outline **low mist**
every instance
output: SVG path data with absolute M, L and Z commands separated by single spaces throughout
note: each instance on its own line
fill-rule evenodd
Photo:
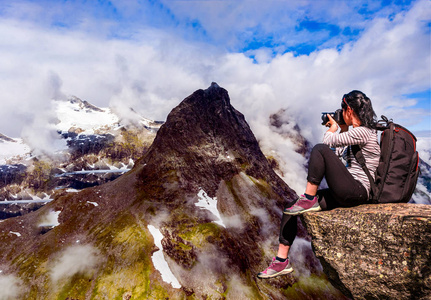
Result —
M 98 266 L 101 261 L 100 253 L 98 249 L 90 245 L 73 245 L 63 250 L 50 264 L 50 269 L 51 281 L 56 282 L 63 279 L 67 279 L 78 273 L 83 274 L 91 275 L 92 271 Z

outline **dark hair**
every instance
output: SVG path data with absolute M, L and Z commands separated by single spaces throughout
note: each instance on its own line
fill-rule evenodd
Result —
M 341 107 L 345 110 L 347 109 L 347 105 L 355 112 L 361 122 L 361 125 L 375 130 L 377 122 L 376 119 L 376 115 L 373 109 L 371 101 L 362 91 L 354 90 L 349 93 L 344 95 L 341 103 Z

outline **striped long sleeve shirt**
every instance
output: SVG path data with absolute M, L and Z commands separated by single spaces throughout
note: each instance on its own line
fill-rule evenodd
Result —
M 360 125 L 359 127 L 351 128 L 347 131 L 342 133 L 334 133 L 327 131 L 324 136 L 323 143 L 334 149 L 335 153 L 346 162 L 346 166 L 354 178 L 362 183 L 362 185 L 367 189 L 368 195 L 370 190 L 370 184 L 367 176 L 355 158 L 353 152 L 350 148 L 351 145 L 359 145 L 366 161 L 366 165 L 368 169 L 373 177 L 379 162 L 380 156 L 380 147 L 378 143 L 377 131 Z

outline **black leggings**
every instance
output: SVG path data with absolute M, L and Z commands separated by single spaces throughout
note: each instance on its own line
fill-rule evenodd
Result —
M 367 203 L 368 199 L 367 191 L 361 183 L 353 178 L 351 174 L 342 162 L 328 146 L 324 144 L 317 144 L 312 150 L 310 157 L 307 181 L 313 184 L 319 185 L 325 176 L 329 188 L 318 190 L 317 194 L 319 197 L 319 203 L 322 210 L 329 210 L 338 207 L 351 207 Z M 297 216 L 283 215 L 280 228 L 279 242 L 284 245 L 292 245 L 297 233 Z

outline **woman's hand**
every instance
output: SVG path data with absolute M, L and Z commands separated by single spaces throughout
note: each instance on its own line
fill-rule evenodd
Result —
M 327 114 L 327 116 L 329 120 L 327 124 L 325 125 L 330 128 L 327 130 L 331 132 L 334 133 L 338 130 L 338 126 L 337 122 L 333 119 L 331 115 Z

